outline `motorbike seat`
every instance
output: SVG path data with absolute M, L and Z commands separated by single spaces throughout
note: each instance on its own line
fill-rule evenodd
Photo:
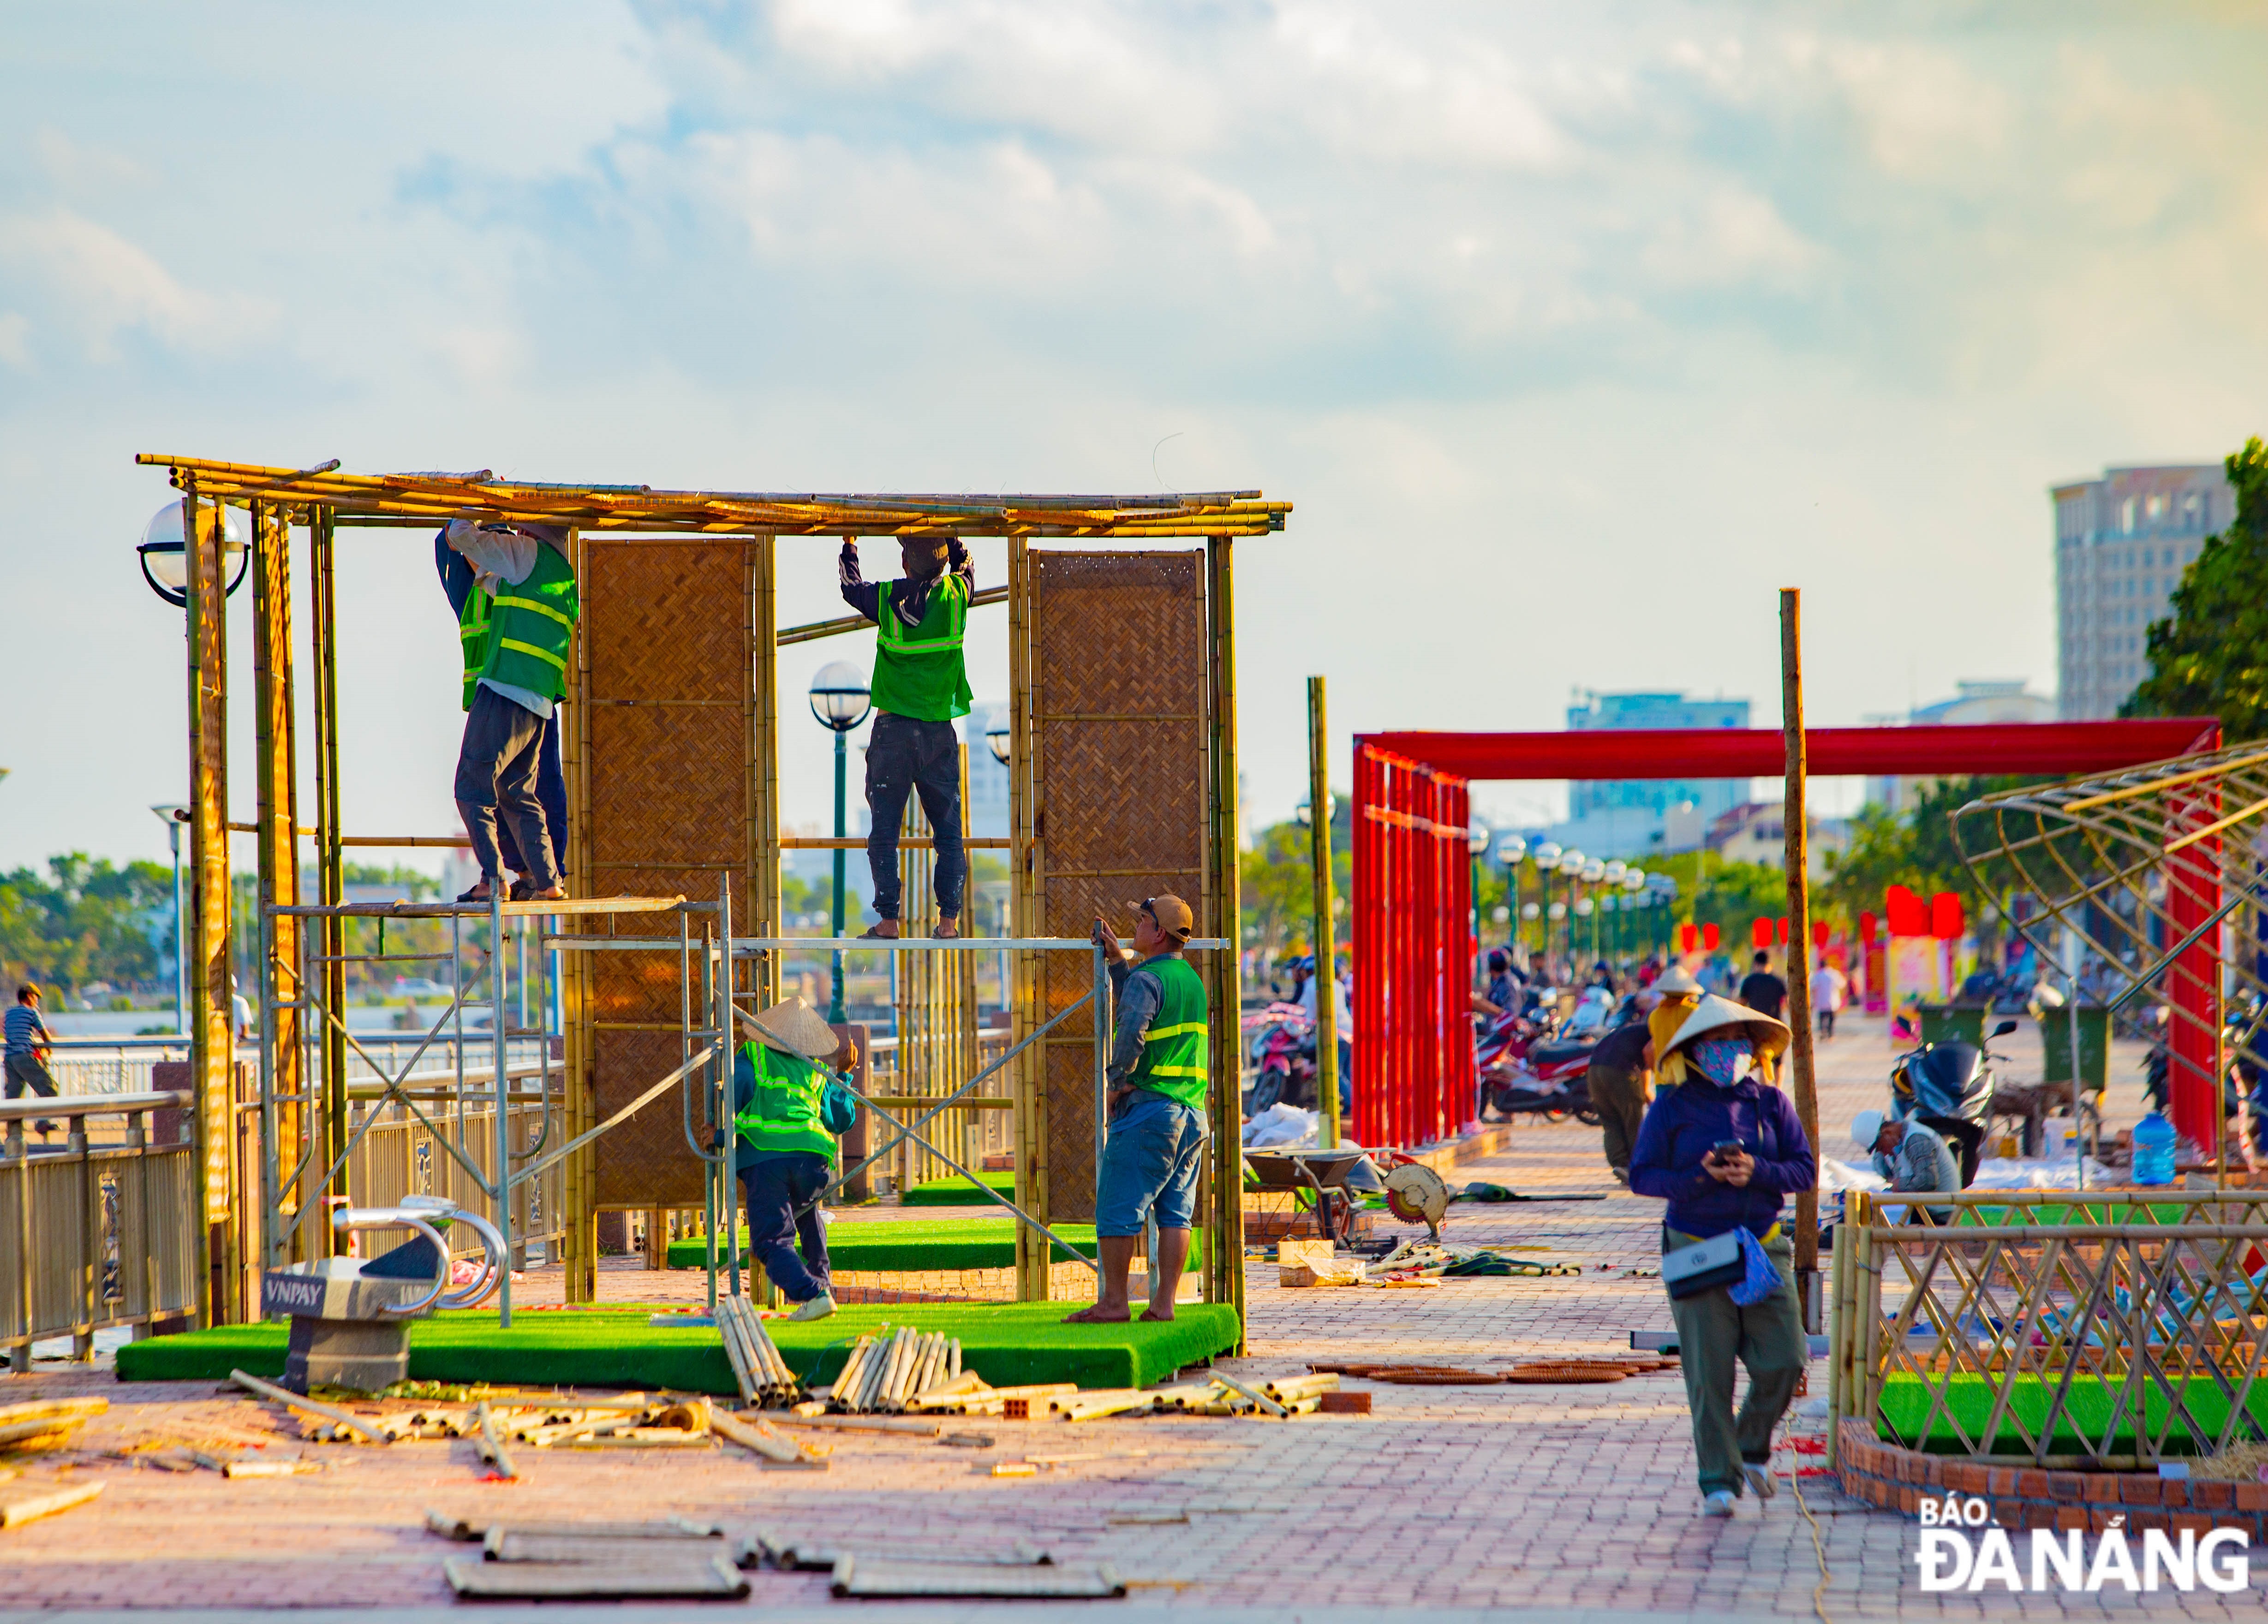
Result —
M 1594 1045 L 1585 1042 L 1560 1039 L 1538 1043 L 1531 1047 L 1527 1057 L 1531 1065 L 1540 1065 L 1573 1059 L 1588 1053 Z

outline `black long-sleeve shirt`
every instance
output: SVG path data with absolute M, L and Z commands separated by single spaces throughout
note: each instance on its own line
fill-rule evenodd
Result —
M 946 571 L 925 579 L 908 578 L 891 583 L 891 604 L 907 629 L 917 627 L 925 616 L 930 592 L 946 572 L 959 576 L 973 598 L 975 589 L 973 559 L 960 537 L 949 537 Z M 838 560 L 842 595 L 853 610 L 879 624 L 880 584 L 864 581 L 855 544 L 846 541 Z

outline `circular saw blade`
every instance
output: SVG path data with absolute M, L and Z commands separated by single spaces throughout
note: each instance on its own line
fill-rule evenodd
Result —
M 1445 1183 L 1435 1171 L 1421 1163 L 1407 1163 L 1393 1170 L 1387 1177 L 1386 1200 L 1389 1211 L 1404 1222 L 1423 1222 L 1436 1228 L 1447 1212 L 1448 1192 Z

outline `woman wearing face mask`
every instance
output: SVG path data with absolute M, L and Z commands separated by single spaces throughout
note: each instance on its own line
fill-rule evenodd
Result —
M 1737 1496 L 1750 1489 L 1762 1500 L 1772 1496 L 1771 1441 L 1807 1363 L 1808 1351 L 1793 1281 L 1792 1246 L 1781 1223 L 1784 1196 L 1816 1185 L 1816 1159 L 1789 1100 L 1775 1084 L 1773 1066 L 1790 1041 L 1786 1025 L 1757 1011 L 1712 994 L 1704 998 L 1679 1028 L 1669 1048 L 1685 1059 L 1685 1083 L 1659 1095 L 1645 1116 L 1631 1160 L 1630 1184 L 1634 1192 L 1665 1200 L 1665 1254 L 1742 1227 L 1756 1238 L 1779 1277 L 1779 1288 L 1747 1307 L 1724 1285 L 1671 1303 L 1691 1418 L 1705 1516 L 1731 1517 Z M 1735 1363 L 1746 1365 L 1750 1380 L 1746 1401 L 1736 1418 L 1732 1403 Z

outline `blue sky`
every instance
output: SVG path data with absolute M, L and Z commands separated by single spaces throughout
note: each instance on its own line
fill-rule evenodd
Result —
M 1118 489 L 1257 487 L 1299 504 L 1287 534 L 1240 549 L 1242 720 L 1251 812 L 1283 816 L 1302 778 L 1301 677 L 1328 673 L 1337 729 L 1557 727 L 1572 687 L 1676 686 L 1777 704 L 1774 589 L 1805 588 L 1813 720 L 1836 724 L 1943 696 L 1961 676 L 2054 679 L 2047 484 L 2116 461 L 2215 459 L 2263 427 L 2265 28 L 2257 7 L 2227 4 L 1091 4 L 1074 0 L 785 0 L 778 4 L 168 5 L 19 11 L 0 47 L 0 543 L 13 698 L 0 732 L 0 862 L 163 851 L 151 805 L 184 781 L 180 622 L 141 586 L 129 550 L 166 489 L 135 451 L 739 488 Z M 379 833 L 446 831 L 457 721 L 453 636 L 417 540 L 368 532 L 347 544 L 349 823 Z M 826 741 L 790 728 L 790 822 L 824 816 Z M 788 556 L 784 614 L 835 612 L 827 547 Z M 841 643 L 790 650 L 782 679 L 798 690 Z M 1005 656 L 976 655 L 979 697 L 1001 694 Z

